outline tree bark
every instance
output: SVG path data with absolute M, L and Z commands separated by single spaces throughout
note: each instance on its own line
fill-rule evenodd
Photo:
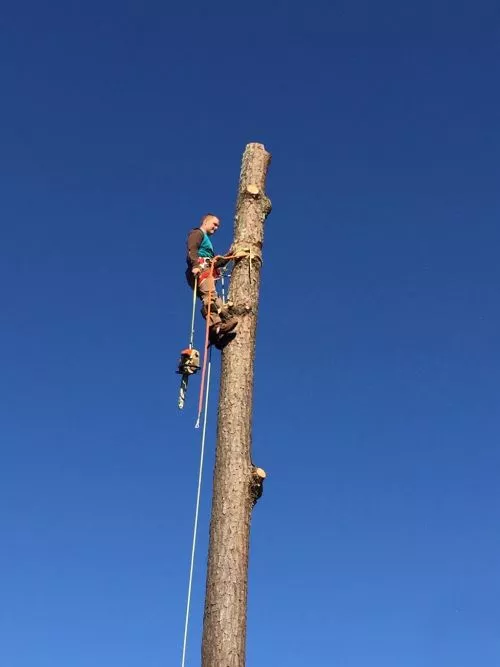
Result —
M 265 193 L 265 181 L 271 157 L 262 144 L 252 143 L 247 145 L 243 156 L 235 216 L 233 251 L 246 250 L 250 255 L 238 260 L 233 268 L 229 297 L 239 321 L 236 338 L 223 350 L 218 417 L 216 458 L 214 476 L 202 649 L 202 667 L 245 667 L 248 564 L 251 510 L 262 491 L 264 471 L 254 468 L 251 456 L 252 414 L 255 346 L 264 228 L 264 222 L 271 209 L 271 203 Z

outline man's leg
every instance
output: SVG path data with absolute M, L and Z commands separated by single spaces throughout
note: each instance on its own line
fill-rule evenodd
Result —
M 237 320 L 234 318 L 229 319 L 221 317 L 223 306 L 222 300 L 217 296 L 214 277 L 208 276 L 198 287 L 198 293 L 203 302 L 202 313 L 206 320 L 210 304 L 210 315 L 209 319 L 210 333 L 210 337 L 212 342 L 216 343 L 219 338 L 224 336 L 233 331 L 237 324 Z
M 207 276 L 198 286 L 198 294 L 203 303 L 202 314 L 206 320 L 209 310 L 210 305 L 209 323 L 210 327 L 216 327 L 221 324 L 221 319 L 219 314 L 220 308 L 220 300 L 217 295 L 214 278 L 211 276 Z

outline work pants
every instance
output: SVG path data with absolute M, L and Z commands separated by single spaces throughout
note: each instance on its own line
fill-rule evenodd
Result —
M 208 309 L 210 303 L 210 312 L 209 323 L 210 327 L 215 327 L 220 325 L 222 321 L 220 315 L 223 308 L 223 302 L 219 297 L 216 290 L 216 282 L 213 277 L 209 275 L 202 280 L 197 287 L 197 295 L 203 303 L 201 312 L 204 318 L 207 318 Z M 192 290 L 194 288 L 194 282 L 196 279 L 193 275 L 190 268 L 186 272 L 187 281 Z

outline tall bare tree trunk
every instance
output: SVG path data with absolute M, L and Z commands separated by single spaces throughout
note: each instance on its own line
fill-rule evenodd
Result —
M 253 387 L 256 332 L 264 226 L 264 222 L 271 209 L 271 203 L 265 193 L 265 181 L 271 156 L 260 143 L 247 144 L 243 157 L 235 217 L 233 251 L 244 250 L 251 253 L 237 262 L 233 268 L 229 298 L 234 304 L 233 309 L 239 320 L 237 337 L 223 350 L 219 404 L 216 453 L 202 648 L 202 667 L 245 667 L 247 601 L 248 562 L 251 510 L 262 489 L 262 483 L 265 473 L 252 465 L 251 450 Z

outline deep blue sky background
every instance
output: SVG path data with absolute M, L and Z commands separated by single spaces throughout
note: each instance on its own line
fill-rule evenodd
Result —
M 253 515 L 248 644 L 248 666 L 423 667 L 497 667 L 500 663 L 499 345 L 500 7 L 495 0 L 472 3 L 322 2 L 241 5 L 231 2 L 173 4 L 151 0 L 66 2 L 4 4 L 0 16 L 0 532 L 0 664 L 4 667 L 162 667 L 179 664 L 200 436 L 194 429 L 195 390 L 184 413 L 178 413 L 176 362 L 189 330 L 190 294 L 184 282 L 184 235 L 206 210 L 219 212 L 224 223 L 216 239 L 219 251 L 229 247 L 241 152 L 248 141 L 262 141 L 274 155 L 268 185 L 274 208 L 266 229 L 255 399 L 254 459 L 270 473 L 264 496 Z M 216 406 L 214 391 L 189 648 L 189 665 L 198 666 Z

